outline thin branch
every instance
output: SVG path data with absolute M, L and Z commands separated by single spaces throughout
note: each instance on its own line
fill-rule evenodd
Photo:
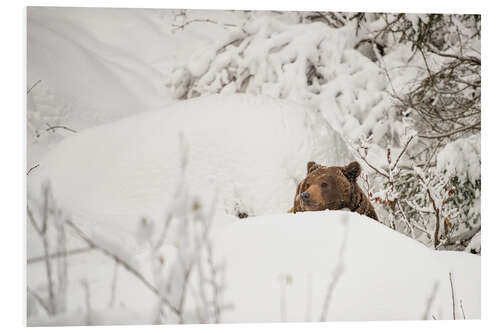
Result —
M 194 20 L 190 20 L 180 25 L 174 24 L 171 25 L 176 28 L 173 29 L 173 31 L 182 30 L 187 26 L 194 23 L 209 23 L 226 27 L 236 27 L 236 25 L 234 24 L 224 23 L 222 24 L 216 21 L 209 19 L 192 19 Z
M 111 292 L 109 304 L 109 306 L 111 309 L 114 305 L 116 297 L 116 291 L 118 272 L 119 264 L 115 259 L 115 262 L 112 279 L 111 284 Z
M 45 302 L 41 296 L 39 295 L 34 291 L 31 288 L 27 287 L 28 294 L 30 294 L 42 307 L 46 312 L 49 316 L 51 313 L 51 312 L 48 305 Z
M 422 178 L 418 173 L 416 173 L 417 177 L 422 183 L 425 188 L 430 200 L 431 201 L 435 216 L 436 220 L 436 222 L 434 234 L 434 247 L 437 248 L 440 242 L 439 241 L 440 216 L 440 212 L 439 209 L 436 204 L 435 200 L 432 195 L 430 189 L 428 185 Z
M 405 145 L 396 159 L 393 166 L 392 165 L 391 170 L 394 170 L 399 162 L 401 158 L 406 151 L 410 143 L 414 138 L 414 136 L 411 136 L 408 141 L 407 141 Z
M 453 319 L 456 320 L 456 313 L 455 296 L 454 287 L 453 283 L 452 274 L 453 273 L 449 272 L 449 278 L 451 289 L 452 302 L 453 308 Z
M 159 238 L 156 244 L 153 246 L 154 250 L 158 250 L 162 245 L 163 244 L 170 226 L 173 216 L 172 214 L 169 214 L 163 226 L 163 228 Z
M 151 291 L 159 297 L 161 301 L 165 303 L 175 314 L 180 316 L 180 311 L 175 307 L 171 304 L 169 300 L 163 297 L 156 287 L 153 286 L 143 275 L 124 260 L 118 256 L 112 253 L 108 250 L 100 246 L 93 241 L 79 228 L 75 224 L 69 220 L 66 220 L 66 223 L 90 246 L 95 248 L 99 250 L 106 255 L 112 258 L 121 265 L 139 280 Z
M 27 171 L 26 175 L 29 175 L 31 171 L 32 171 L 41 165 L 38 163 L 37 164 L 33 166 Z
M 29 94 L 38 84 L 42 82 L 42 80 L 40 79 L 34 83 L 27 91 L 27 94 Z
M 333 291 L 345 269 L 345 266 L 343 260 L 345 250 L 347 243 L 347 237 L 348 227 L 346 224 L 344 227 L 344 234 L 342 243 L 339 252 L 338 258 L 338 262 L 333 272 L 331 280 L 327 288 L 327 290 L 323 305 L 320 321 L 326 321 Z
M 78 248 L 66 251 L 67 252 L 57 252 L 50 254 L 49 253 L 49 258 L 52 259 L 63 257 L 67 255 L 74 255 L 88 252 L 93 250 L 96 248 L 90 247 L 85 247 L 81 248 Z M 35 256 L 37 257 L 28 258 L 27 260 L 27 264 L 33 264 L 44 260 L 46 256 Z
M 462 299 L 460 299 L 460 304 L 462 315 L 464 320 L 466 320 L 466 318 L 463 306 Z
M 426 139 L 439 139 L 451 136 L 458 133 L 472 129 L 475 129 L 480 130 L 479 126 L 481 125 L 481 121 L 480 121 L 476 123 L 475 124 L 459 128 L 453 131 L 443 134 L 437 135 L 431 136 L 433 135 L 423 135 L 419 134 L 418 137 Z
M 351 143 L 351 146 L 357 153 L 360 158 L 373 170 L 380 175 L 388 179 L 390 179 L 389 175 L 382 171 L 381 171 L 370 163 L 370 162 L 367 161 L 366 157 L 365 157 L 360 153 L 359 148 L 355 150 Z
M 398 207 L 403 217 L 403 219 L 410 231 L 411 238 L 414 239 L 415 239 L 415 234 L 414 229 L 407 217 L 399 201 L 400 200 L 396 200 L 396 204 Z
M 54 131 L 56 129 L 63 129 L 70 132 L 75 133 L 77 133 L 77 131 L 73 129 L 63 125 L 57 125 L 53 126 L 50 126 L 46 129 L 47 133 L 49 131 Z
M 433 285 L 433 288 L 431 294 L 427 300 L 426 307 L 424 313 L 422 317 L 422 320 L 427 320 L 429 317 L 430 311 L 433 303 L 434 303 L 437 293 L 439 285 L 440 284 L 436 281 Z
M 42 234 L 41 228 L 38 226 L 36 221 L 31 210 L 28 205 L 27 210 L 27 214 L 29 223 L 30 222 L 37 233 L 38 234 L 41 236 Z
M 481 66 L 481 60 L 475 57 L 464 57 L 451 54 L 444 53 L 433 49 L 430 47 L 428 47 L 429 52 L 430 52 L 437 55 L 442 57 L 451 58 L 457 60 L 461 62 L 468 62 Z

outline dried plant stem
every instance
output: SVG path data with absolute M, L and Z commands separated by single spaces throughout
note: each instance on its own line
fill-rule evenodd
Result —
M 143 275 L 124 260 L 118 256 L 112 253 L 108 250 L 100 246 L 87 237 L 83 231 L 79 228 L 70 220 L 66 220 L 66 223 L 90 246 L 95 248 L 99 250 L 106 255 L 112 258 L 133 275 L 139 280 L 151 291 L 158 296 L 163 303 L 166 304 L 169 309 L 173 311 L 176 315 L 180 316 L 180 311 L 176 307 L 171 304 L 169 300 L 162 296 L 158 289 L 149 282 Z
M 451 289 L 452 302 L 453 310 L 453 319 L 456 320 L 456 312 L 455 295 L 453 281 L 452 274 L 453 273 L 449 272 L 449 278 Z

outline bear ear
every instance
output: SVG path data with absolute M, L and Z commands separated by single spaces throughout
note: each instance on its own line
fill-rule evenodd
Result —
M 342 169 L 343 173 L 349 180 L 354 182 L 360 174 L 361 172 L 361 168 L 360 164 L 356 161 L 350 163 Z
M 313 171 L 319 168 L 320 167 L 322 166 L 313 161 L 311 161 L 307 163 L 307 174 L 309 174 Z

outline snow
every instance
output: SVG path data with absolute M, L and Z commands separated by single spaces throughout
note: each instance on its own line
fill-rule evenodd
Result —
M 76 124 L 85 128 L 96 122 L 106 122 L 131 114 L 137 110 L 165 105 L 170 101 L 167 90 L 163 85 L 164 78 L 161 73 L 146 62 L 146 55 L 134 54 L 130 49 L 124 49 L 115 37 L 115 46 L 105 42 L 110 34 L 130 37 L 136 35 L 132 32 L 145 16 L 138 12 L 132 13 L 118 10 L 115 19 L 132 25 L 113 32 L 106 29 L 101 34 L 91 30 L 89 26 L 102 31 L 99 27 L 108 26 L 109 22 L 105 22 L 106 17 L 105 12 L 88 9 L 81 15 L 80 9 L 50 9 L 33 7 L 28 10 L 28 47 L 27 51 L 28 73 L 28 86 L 38 80 L 42 80 L 45 86 L 58 96 L 76 105 L 66 125 L 72 127 Z M 88 20 L 93 20 L 93 24 L 89 24 Z
M 306 163 L 311 160 L 326 165 L 343 165 L 354 160 L 343 138 L 362 141 L 368 149 L 367 158 L 377 169 L 385 166 L 388 146 L 396 157 L 404 144 L 395 142 L 412 130 L 394 113 L 412 114 L 412 110 L 395 110 L 391 93 L 406 93 L 426 70 L 422 59 L 407 46 L 387 40 L 385 56 L 377 55 L 370 45 L 355 49 L 353 45 L 384 25 L 382 19 L 365 24 L 358 35 L 353 22 L 334 30 L 321 23 L 296 24 L 300 14 L 279 15 L 269 12 L 198 11 L 137 9 L 55 8 L 30 7 L 27 11 L 27 86 L 40 81 L 27 96 L 28 120 L 28 166 L 41 164 L 27 176 L 29 204 L 36 205 L 42 183 L 49 180 L 56 205 L 98 246 L 125 261 L 160 290 L 167 289 L 166 282 L 173 277 L 173 290 L 166 296 L 179 301 L 179 261 L 197 259 L 196 228 L 187 224 L 196 204 L 205 212 L 215 207 L 211 238 L 216 262 L 223 268 L 223 322 L 320 321 L 330 281 L 338 276 L 324 320 L 392 320 L 451 319 L 480 319 L 480 257 L 462 252 L 435 251 L 368 218 L 346 211 L 286 214 L 292 203 L 297 183 L 305 177 Z M 117 270 L 116 292 L 113 300 L 112 283 L 115 261 L 96 250 L 72 256 L 68 262 L 69 285 L 65 294 L 67 311 L 48 319 L 32 297 L 28 296 L 29 325 L 157 324 L 158 297 L 120 265 Z M 437 170 L 464 180 L 480 180 L 480 135 L 453 141 L 437 154 Z M 27 285 L 44 296 L 48 285 L 43 261 L 28 265 Z M 29 223 L 27 229 L 28 257 L 42 255 L 40 239 Z M 152 251 L 149 242 L 158 238 L 167 214 L 175 215 L 164 245 Z M 199 303 L 194 292 L 188 292 L 185 321 L 195 323 Z M 87 245 L 68 228 L 68 249 Z M 476 234 L 465 251 L 481 252 L 481 233 Z M 45 131 L 46 126 L 62 124 L 79 131 Z M 85 308 L 86 297 L 81 281 L 88 281 L 90 310 Z M 480 215 L 479 197 L 468 215 Z M 430 56 L 428 65 L 436 72 L 440 65 Z M 312 67 L 317 73 L 309 83 L 307 74 Z M 189 285 L 199 285 L 194 274 Z M 450 278 L 456 302 L 453 308 Z M 52 225 L 48 236 L 56 239 Z M 426 15 L 413 17 L 413 24 Z M 240 212 L 250 218 L 237 219 Z
M 437 157 L 437 169 L 445 173 L 452 177 L 457 176 L 460 181 L 464 182 L 467 180 L 474 182 L 481 179 L 481 166 L 480 149 L 481 143 L 480 133 L 466 138 L 458 139 L 455 141 L 448 144 L 444 149 L 440 151 Z
M 225 267 L 223 300 L 232 306 L 222 312 L 221 322 L 230 323 L 243 322 L 318 321 L 322 312 L 326 291 L 335 270 L 340 263 L 343 268 L 337 283 L 334 287 L 326 320 L 420 320 L 427 313 L 427 319 L 453 319 L 453 306 L 449 276 L 451 271 L 455 294 L 456 318 L 463 319 L 460 303 L 467 319 L 480 319 L 480 257 L 460 252 L 440 252 L 429 249 L 421 244 L 370 219 L 352 212 L 336 211 L 323 211 L 292 214 L 269 215 L 249 218 L 244 222 L 234 222 L 212 234 L 216 262 L 223 262 Z M 104 271 L 110 267 L 105 262 L 86 274 L 90 276 L 94 312 L 101 314 L 96 323 L 116 324 L 151 323 L 152 319 L 149 315 L 154 308 L 155 297 L 135 280 L 123 272 L 119 277 L 117 288 L 117 302 L 121 307 L 114 310 L 115 316 L 105 316 L 110 310 L 105 307 L 109 291 L 109 275 Z M 193 312 L 196 304 L 194 294 L 188 294 L 186 310 Z M 29 325 L 40 325 L 45 322 L 43 317 L 33 317 Z M 149 257 L 145 255 L 137 255 L 135 260 L 142 260 L 145 272 Z M 78 296 L 70 299 L 70 309 L 78 306 Z M 80 321 L 60 319 L 52 323 L 76 323 Z M 81 271 L 88 267 L 85 263 L 76 266 L 72 270 Z M 437 288 L 428 311 L 426 309 L 436 284 Z M 67 316 L 75 316 L 74 309 L 67 312 Z M 191 282 L 196 287 L 196 275 Z M 85 311 L 80 311 L 80 319 L 85 315 Z M 78 295 L 82 292 L 73 291 L 71 295 Z
M 235 216 L 242 212 L 250 216 L 286 212 L 291 207 L 297 183 L 305 176 L 306 163 L 311 160 L 327 165 L 343 165 L 353 160 L 343 140 L 324 120 L 320 114 L 311 112 L 305 107 L 292 103 L 269 98 L 238 94 L 227 96 L 209 96 L 177 103 L 167 108 L 139 115 L 110 124 L 82 131 L 67 138 L 53 148 L 30 175 L 29 189 L 37 193 L 43 180 L 49 180 L 57 203 L 82 227 L 94 228 L 117 243 L 124 243 L 122 236 L 136 229 L 137 222 L 144 216 L 163 221 L 166 211 L 174 207 L 178 186 L 183 182 L 181 160 L 186 159 L 185 179 L 188 190 L 203 203 L 209 205 L 217 194 L 219 212 Z
M 235 303 L 235 309 L 224 314 L 224 322 L 280 321 L 280 291 L 278 277 L 283 274 L 289 275 L 293 281 L 286 287 L 286 312 L 288 321 L 306 321 L 308 312 L 312 314 L 311 320 L 319 320 L 326 289 L 335 267 L 342 261 L 344 270 L 333 293 L 328 320 L 412 320 L 422 319 L 427 299 L 431 294 L 434 283 L 439 284 L 436 300 L 430 312 L 440 319 L 451 319 L 451 297 L 447 272 L 451 271 L 455 279 L 456 297 L 462 300 L 469 319 L 480 317 L 480 268 L 480 257 L 454 252 L 445 253 L 436 252 L 366 217 L 348 212 L 330 212 L 326 211 L 291 215 L 270 216 L 253 218 L 246 223 L 230 225 L 215 241 L 222 256 L 226 258 L 228 289 L 224 299 Z M 347 237 L 344 254 L 338 257 L 345 233 Z M 308 296 L 308 283 L 312 284 L 312 293 Z M 309 301 L 311 308 L 306 308 Z

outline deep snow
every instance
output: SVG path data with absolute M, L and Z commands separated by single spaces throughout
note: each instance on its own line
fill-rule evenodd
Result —
M 194 74 L 206 67 L 196 50 L 210 50 L 231 35 L 223 24 L 192 24 L 173 32 L 171 23 L 182 24 L 182 18 L 171 11 L 76 8 L 29 8 L 28 13 L 28 85 L 42 80 L 28 96 L 28 116 L 43 129 L 49 115 L 51 125 L 59 123 L 75 128 L 80 133 L 43 133 L 46 139 L 28 137 L 28 167 L 40 163 L 28 176 L 28 199 L 39 199 L 41 183 L 49 178 L 58 206 L 99 244 L 128 261 L 152 281 L 150 258 L 137 231 L 138 221 L 145 215 L 160 223 L 169 211 L 182 215 L 188 195 L 194 195 L 206 207 L 216 203 L 216 227 L 212 235 L 217 259 L 226 263 L 226 288 L 224 298 L 233 308 L 223 312 L 222 322 L 281 321 L 319 321 L 331 274 L 342 262 L 343 271 L 332 293 L 327 320 L 374 320 L 407 319 L 453 319 L 449 272 L 454 283 L 457 318 L 475 319 L 480 317 L 480 257 L 454 252 L 436 252 L 365 217 L 345 212 L 322 212 L 291 215 L 285 213 L 291 206 L 297 182 L 304 178 L 306 161 L 338 165 L 350 162 L 352 158 L 336 129 L 353 138 L 367 131 L 375 124 L 394 124 L 377 120 L 390 105 L 389 100 L 381 97 L 388 88 L 384 73 L 373 63 L 344 44 L 355 43 L 340 32 L 333 36 L 321 59 L 331 59 L 337 80 L 325 88 L 325 93 L 312 98 L 314 107 L 336 112 L 316 113 L 304 106 L 261 96 L 210 96 L 173 104 L 172 93 L 164 84 L 180 78 L 169 75 L 192 55 L 189 70 Z M 91 294 L 91 323 L 96 324 L 153 324 L 157 298 L 133 276 L 119 267 L 115 303 L 110 307 L 110 289 L 115 261 L 95 251 L 71 257 L 69 264 L 69 286 L 66 313 L 47 319 L 40 313 L 29 318 L 29 325 L 67 325 L 86 324 L 85 298 L 81 281 L 88 281 Z M 409 78 L 416 78 L 417 70 L 407 66 L 410 49 L 402 46 L 384 56 L 394 86 L 405 87 Z M 240 23 L 248 17 L 243 13 L 212 11 L 190 11 L 190 19 L 209 18 L 221 23 Z M 447 170 L 458 161 L 455 153 L 476 152 L 473 139 L 452 147 L 441 155 L 441 166 Z M 28 265 L 27 285 L 43 293 L 46 289 L 45 271 L 42 263 Z M 40 240 L 28 224 L 28 257 L 40 255 Z M 172 245 L 182 240 L 175 231 L 161 250 L 169 260 L 176 257 Z M 386 158 L 383 151 L 370 149 L 370 157 L 377 167 Z M 300 82 L 287 75 L 279 82 L 291 92 Z M 85 245 L 69 232 L 69 248 Z M 294 36 L 308 44 L 308 29 Z M 272 93 L 281 89 L 266 81 L 263 87 Z M 436 295 L 426 313 L 426 307 L 436 285 Z M 245 212 L 251 217 L 241 221 L 234 216 Z M 481 248 L 479 233 L 471 245 Z M 191 294 L 187 306 L 191 311 L 195 303 Z M 266 54 L 254 48 L 256 59 Z M 185 157 L 186 169 L 183 175 L 181 165 Z
M 207 206 L 217 199 L 218 212 L 235 216 L 242 212 L 251 216 L 287 212 L 292 206 L 296 185 L 305 175 L 307 161 L 312 160 L 328 165 L 345 165 L 352 158 L 342 138 L 324 120 L 321 115 L 299 105 L 267 97 L 238 94 L 230 96 L 211 96 L 193 99 L 153 112 L 142 114 L 110 124 L 82 131 L 65 139 L 51 150 L 29 177 L 29 190 L 36 194 L 45 180 L 50 181 L 56 201 L 75 222 L 115 242 L 123 243 L 135 229 L 138 220 L 145 216 L 158 221 L 163 219 L 167 211 L 175 210 L 180 185 Z M 184 158 L 186 162 L 184 177 L 181 165 Z
M 333 291 L 326 320 L 412 320 L 427 319 L 453 319 L 453 305 L 449 275 L 451 271 L 455 293 L 456 319 L 463 319 L 462 310 L 467 319 L 480 319 L 480 257 L 461 252 L 437 252 L 364 216 L 345 211 L 324 211 L 293 214 L 270 215 L 250 218 L 244 223 L 232 223 L 213 234 L 215 261 L 224 261 L 226 288 L 222 297 L 232 308 L 222 312 L 221 322 L 316 321 L 320 319 L 326 292 L 333 273 L 341 262 L 343 269 Z M 86 277 L 92 282 L 93 323 L 100 324 L 152 323 L 156 298 L 128 273 L 121 271 L 118 279 L 116 308 L 106 308 L 110 293 L 109 289 L 112 261 L 98 256 L 90 262 L 102 262 L 89 271 L 87 262 L 74 263 L 71 278 Z M 39 317 L 32 318 L 29 325 L 84 323 L 84 312 L 81 308 L 82 292 L 79 283 L 70 285 L 71 300 L 68 314 L 59 316 L 55 322 Z M 142 262 L 142 270 L 148 272 L 148 256 L 137 255 L 136 259 Z M 185 308 L 194 311 L 194 298 L 190 295 Z M 433 300 L 426 312 L 431 295 Z M 195 276 L 191 284 L 197 286 Z

